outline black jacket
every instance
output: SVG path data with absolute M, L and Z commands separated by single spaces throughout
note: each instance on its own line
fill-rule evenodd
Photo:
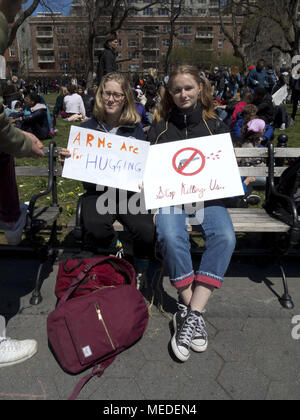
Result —
M 32 133 L 41 140 L 43 140 L 51 138 L 46 106 L 42 104 L 38 104 L 33 107 L 30 115 L 23 115 L 21 123 L 20 128 L 25 131 L 31 132 Z
M 153 144 L 170 142 L 171 141 L 181 140 L 206 136 L 216 134 L 229 133 L 229 128 L 220 119 L 210 119 L 206 120 L 206 124 L 202 117 L 202 109 L 200 104 L 198 103 L 197 107 L 191 111 L 184 112 L 176 107 L 171 113 L 168 121 L 153 122 L 148 134 L 148 140 Z
M 264 97 L 262 99 L 255 101 L 254 99 L 253 104 L 257 106 L 258 110 L 257 113 L 257 117 L 263 119 L 266 123 L 267 124 L 273 124 L 274 120 L 275 111 L 273 103 L 272 96 L 268 93 L 266 93 Z
M 108 73 L 117 71 L 117 67 L 116 62 L 117 53 L 111 48 L 109 46 L 106 42 L 104 45 L 104 49 L 102 53 L 99 58 L 98 66 L 97 71 L 98 82 L 100 83 L 103 76 L 107 74 Z

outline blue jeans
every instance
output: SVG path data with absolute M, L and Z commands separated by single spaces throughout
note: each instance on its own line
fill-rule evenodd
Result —
M 234 231 L 231 218 L 227 210 L 220 201 L 212 201 L 205 204 L 204 209 L 196 212 L 194 216 L 199 222 L 198 228 L 203 234 L 205 241 L 205 248 L 198 271 L 194 273 L 191 256 L 189 236 L 186 223 L 187 214 L 182 210 L 182 214 L 174 214 L 174 207 L 170 207 L 170 214 L 162 214 L 165 209 L 160 209 L 155 219 L 158 245 L 170 277 L 171 283 L 178 289 L 187 287 L 194 282 L 207 284 L 216 288 L 220 288 L 223 282 L 223 278 L 230 262 L 236 243 Z

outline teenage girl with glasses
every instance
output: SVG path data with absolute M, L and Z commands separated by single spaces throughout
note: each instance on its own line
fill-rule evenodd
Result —
M 102 192 L 96 191 L 96 184 L 84 183 L 86 191 L 82 201 L 82 211 L 84 228 L 88 241 L 92 247 L 97 246 L 107 249 L 114 247 L 117 242 L 117 235 L 113 227 L 113 223 L 117 220 L 122 223 L 130 233 L 134 246 L 134 257 L 141 258 L 151 257 L 153 251 L 154 231 L 153 218 L 151 214 L 130 214 L 129 211 L 125 214 L 119 214 L 119 189 L 115 193 L 117 211 L 113 214 L 108 212 L 105 214 L 98 214 L 96 207 L 97 201 L 100 196 L 108 191 L 106 186 Z M 147 140 L 140 123 L 140 118 L 136 110 L 135 104 L 130 85 L 126 77 L 119 73 L 114 72 L 106 74 L 102 79 L 96 94 L 94 108 L 92 118 L 81 125 L 82 127 L 123 136 L 124 137 L 132 137 L 139 140 Z M 127 201 L 136 193 L 127 192 Z

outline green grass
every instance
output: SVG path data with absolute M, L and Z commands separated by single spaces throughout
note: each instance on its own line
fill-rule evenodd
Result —
M 300 147 L 300 108 L 296 116 L 296 121 L 295 125 L 288 127 L 286 130 L 282 131 L 278 130 L 280 129 L 275 129 L 275 138 L 274 143 L 275 147 L 277 145 L 277 141 L 276 140 L 278 135 L 283 134 L 283 133 L 287 135 L 289 139 L 288 142 L 288 147 Z M 291 115 L 292 109 L 292 105 L 285 105 L 286 109 L 289 116 Z
M 59 223 L 62 227 L 64 231 L 69 221 L 73 218 L 75 214 L 78 197 L 83 192 L 82 183 L 78 181 L 75 181 L 59 177 L 57 182 L 58 202 L 62 209 L 62 213 L 59 219 Z M 20 202 L 24 202 L 29 201 L 33 195 L 46 189 L 47 181 L 46 177 L 37 178 L 33 177 L 17 177 L 17 180 L 19 191 Z M 70 128 L 74 124 L 78 125 L 81 123 L 70 123 L 59 117 L 56 124 L 57 133 L 53 139 L 58 147 L 67 147 Z M 47 158 L 36 159 L 30 158 L 20 158 L 15 160 L 15 164 L 20 166 L 47 165 Z M 51 105 L 55 104 L 57 94 L 50 94 L 45 96 L 47 103 Z M 52 197 L 49 196 L 43 197 L 38 201 L 38 205 L 48 205 Z M 46 147 L 51 140 L 46 140 L 42 142 Z

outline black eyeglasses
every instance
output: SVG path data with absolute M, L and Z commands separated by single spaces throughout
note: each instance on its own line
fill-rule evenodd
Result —
M 123 93 L 113 92 L 108 91 L 104 91 L 103 90 L 102 95 L 104 99 L 108 99 L 112 96 L 114 100 L 119 101 L 125 96 Z

